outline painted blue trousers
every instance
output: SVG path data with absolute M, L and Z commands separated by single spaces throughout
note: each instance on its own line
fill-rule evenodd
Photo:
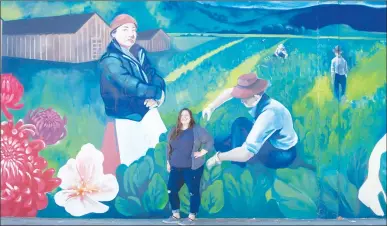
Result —
M 335 75 L 334 84 L 334 91 L 335 97 L 339 100 L 341 100 L 341 97 L 345 95 L 346 91 L 346 89 L 347 79 L 345 75 L 341 75 L 336 73 Z M 340 85 L 341 87 L 341 93 L 340 90 Z
M 267 140 L 263 145 L 259 151 L 260 152 L 247 162 L 251 163 L 255 163 L 259 162 L 269 168 L 276 169 L 289 167 L 293 162 L 297 155 L 296 147 L 294 146 L 287 150 L 283 150 L 276 148 Z M 248 119 L 244 117 L 240 117 L 233 122 L 232 126 L 231 139 L 230 146 L 227 151 L 231 150 L 231 149 L 242 146 L 246 139 L 253 126 L 253 122 Z M 246 163 L 233 162 L 231 163 L 236 164 L 242 167 L 246 167 Z

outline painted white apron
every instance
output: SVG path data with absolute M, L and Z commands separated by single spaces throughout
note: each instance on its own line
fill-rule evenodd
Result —
M 115 124 L 117 139 L 118 147 L 120 156 L 121 164 L 129 165 L 140 158 L 145 155 L 149 148 L 154 148 L 159 141 L 159 136 L 167 131 L 166 127 L 162 120 L 157 108 L 155 108 L 148 111 L 148 112 L 140 122 L 124 119 L 115 119 Z

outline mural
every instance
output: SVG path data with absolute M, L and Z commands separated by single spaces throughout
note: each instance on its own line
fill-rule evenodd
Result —
M 2 1 L 1 9 L 1 216 L 75 218 L 162 218 L 170 216 L 171 208 L 168 204 L 167 133 L 175 125 L 179 110 L 186 107 L 192 110 L 195 120 L 214 137 L 214 149 L 208 153 L 200 187 L 201 201 L 198 218 L 339 218 L 365 218 L 386 218 L 386 3 L 374 1 L 302 2 L 259 2 L 143 1 L 34 2 Z M 179 192 L 182 213 L 188 214 L 190 194 L 185 184 Z

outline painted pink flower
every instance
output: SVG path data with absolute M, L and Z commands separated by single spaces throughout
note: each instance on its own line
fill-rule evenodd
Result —
M 110 201 L 114 199 L 118 193 L 119 187 L 116 177 L 111 174 L 103 174 L 103 164 L 104 158 L 102 152 L 98 150 L 91 144 L 84 144 L 75 159 L 69 159 L 65 165 L 58 170 L 58 177 L 62 179 L 60 186 L 62 190 L 56 193 L 54 197 L 56 204 L 64 207 L 67 212 L 74 216 L 82 216 L 89 213 L 105 213 L 110 208 L 99 201 Z
M 52 177 L 55 173 L 54 169 L 46 169 L 47 165 L 47 161 L 38 155 L 41 150 L 45 148 L 45 143 L 41 140 L 29 140 L 35 133 L 36 129 L 34 125 L 24 124 L 23 120 L 19 120 L 15 125 L 13 121 L 1 122 L 1 129 L 1 205 L 8 208 L 1 208 L 1 216 L 12 216 L 27 217 L 36 216 L 37 211 L 46 208 L 47 204 L 47 198 L 46 193 L 51 191 L 61 183 L 61 179 Z
M 45 148 L 45 143 L 41 140 L 29 140 L 29 138 L 35 134 L 35 126 L 30 124 L 24 124 L 23 120 L 20 120 L 14 125 L 13 121 L 5 121 L 1 123 L 1 179 L 2 179 L 1 183 L 5 182 L 12 183 L 21 179 L 23 180 L 27 177 L 26 172 L 26 163 L 28 162 L 33 163 L 36 168 L 42 169 L 47 166 L 47 162 L 42 157 L 38 156 L 38 152 Z
M 33 164 L 28 163 L 29 169 L 26 173 L 27 177 L 23 180 L 19 180 L 18 182 L 10 183 L 6 182 L 2 185 L 1 190 L 1 205 L 8 208 L 1 208 L 1 216 L 26 217 L 35 217 L 38 211 L 46 208 L 48 204 L 48 200 L 46 193 L 50 192 L 60 185 L 61 181 L 59 178 L 53 178 L 55 171 L 54 169 L 48 169 L 43 171 L 39 169 L 34 169 Z
M 1 74 L 0 78 L 1 84 L 1 109 L 8 120 L 12 119 L 13 117 L 11 113 L 10 113 L 8 109 L 18 110 L 22 108 L 24 104 L 19 103 L 24 93 L 24 88 L 22 84 L 18 81 L 18 79 L 11 74 Z
M 25 119 L 26 123 L 32 124 L 36 126 L 36 134 L 32 137 L 36 139 L 41 139 L 48 145 L 52 145 L 63 139 L 67 134 L 66 123 L 67 125 L 67 118 L 65 117 L 62 119 L 60 115 L 56 111 L 51 108 L 46 109 L 42 108 L 38 108 L 34 110 L 29 112 Z

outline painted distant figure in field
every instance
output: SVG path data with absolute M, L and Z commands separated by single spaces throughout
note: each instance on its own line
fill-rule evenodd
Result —
M 337 98 L 340 102 L 345 95 L 347 82 L 348 66 L 346 61 L 342 56 L 342 51 L 340 47 L 341 46 L 336 46 L 333 50 L 335 57 L 332 59 L 331 64 L 331 74 L 332 80 L 334 87 L 334 94 L 336 98 Z M 340 90 L 340 86 L 341 88 L 341 93 Z
M 275 51 L 274 56 L 279 57 L 286 59 L 288 56 L 288 55 L 287 51 L 285 47 L 281 42 L 281 45 L 280 43 Z
M 101 87 L 100 92 L 105 105 L 105 111 L 108 116 L 114 119 L 116 136 L 120 159 L 120 163 L 128 165 L 146 154 L 147 150 L 154 147 L 159 141 L 159 136 L 167 131 L 157 109 L 165 101 L 165 83 L 162 77 L 158 75 L 146 56 L 146 52 L 143 48 L 136 44 L 137 32 L 137 23 L 135 19 L 129 15 L 122 14 L 115 17 L 111 24 L 111 33 L 112 41 L 108 46 L 106 52 L 100 59 L 101 79 Z
M 379 194 L 382 193 L 385 202 L 387 202 L 386 193 L 381 183 L 379 173 L 380 175 L 380 165 L 383 153 L 386 153 L 387 147 L 386 148 L 387 139 L 385 134 L 376 144 L 371 153 L 368 164 L 368 175 L 366 179 L 360 188 L 358 193 L 358 197 L 361 202 L 372 210 L 376 215 L 381 216 L 385 215 L 381 206 L 382 204 L 379 200 Z
M 243 75 L 238 78 L 238 84 L 234 87 L 226 90 L 207 107 L 203 110 L 202 115 L 209 120 L 213 112 L 220 106 L 227 101 L 233 98 L 238 98 L 248 108 L 255 121 L 252 122 L 246 118 L 242 117 L 235 120 L 232 126 L 231 137 L 231 145 L 227 152 L 217 153 L 206 162 L 209 169 L 223 161 L 230 161 L 244 163 L 256 156 L 261 163 L 270 168 L 276 169 L 289 167 L 297 157 L 296 146 L 298 142 L 298 137 L 293 127 L 292 117 L 288 109 L 279 102 L 269 97 L 265 92 L 269 82 L 263 79 L 259 79 L 255 73 L 251 73 Z

